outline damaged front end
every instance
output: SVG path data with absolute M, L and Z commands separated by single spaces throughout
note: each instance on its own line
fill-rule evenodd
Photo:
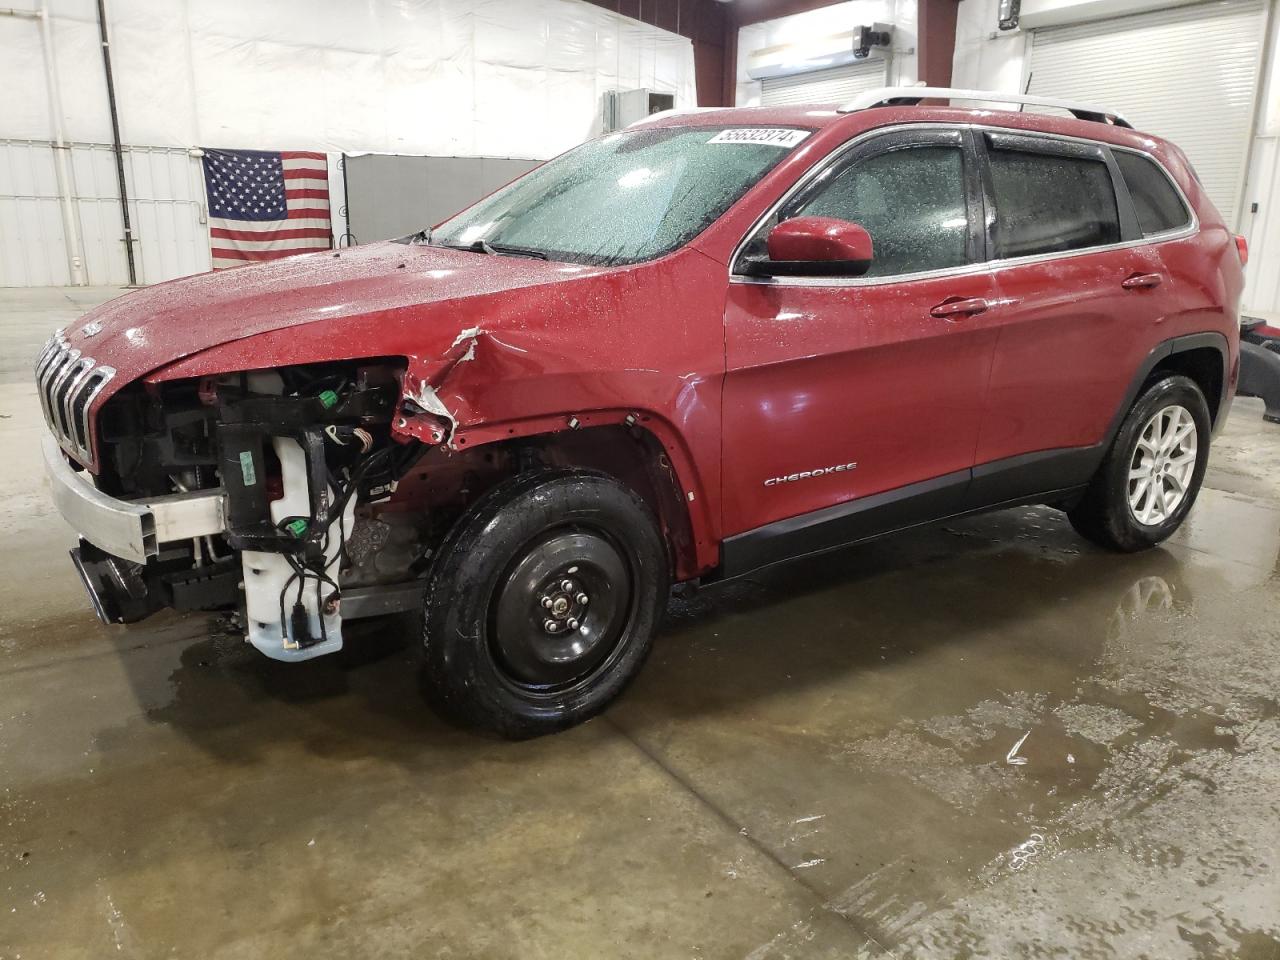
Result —
M 285 660 L 307 659 L 341 648 L 343 619 L 411 608 L 419 601 L 417 580 L 425 570 L 427 529 L 419 518 L 382 520 L 379 514 L 426 447 L 392 438 L 392 423 L 400 404 L 404 360 L 391 359 L 323 364 L 151 384 L 135 382 L 107 400 L 97 419 L 97 476 L 76 469 L 50 437 L 45 459 L 59 509 L 82 537 L 72 557 L 100 617 L 107 622 L 133 622 L 164 608 L 239 611 L 247 640 L 269 657 Z M 392 570 L 376 548 L 391 543 Z

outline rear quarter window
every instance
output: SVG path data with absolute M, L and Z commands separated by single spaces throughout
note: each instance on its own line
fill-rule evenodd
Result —
M 1191 215 L 1170 178 L 1156 162 L 1149 157 L 1114 148 L 1113 153 L 1131 195 L 1141 230 L 1146 236 L 1178 229 L 1190 223 Z
M 1064 252 L 1120 242 L 1121 234 L 1118 209 L 1110 171 L 1103 161 L 1000 148 L 989 151 L 990 166 L 996 210 L 994 237 L 996 259 L 1004 259 Z

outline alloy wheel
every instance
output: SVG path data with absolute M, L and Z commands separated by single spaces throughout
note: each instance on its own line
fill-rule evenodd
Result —
M 1187 497 L 1196 466 L 1198 450 L 1198 434 L 1194 418 L 1186 408 L 1176 404 L 1162 408 L 1149 419 L 1140 434 L 1132 456 L 1128 476 L 1128 499 L 1131 512 L 1138 523 L 1149 526 L 1162 524 L 1175 514 Z

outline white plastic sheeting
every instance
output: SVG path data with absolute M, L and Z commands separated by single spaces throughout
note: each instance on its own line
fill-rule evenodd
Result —
M 895 29 L 886 72 L 890 85 L 908 85 L 914 83 L 918 74 L 916 53 L 917 41 L 917 0 L 849 0 L 830 6 L 741 27 L 738 36 L 738 64 L 736 105 L 752 106 L 761 104 L 762 85 L 745 73 L 750 53 L 759 49 L 810 40 L 814 38 L 848 32 L 858 26 L 878 22 L 891 23 Z
M 691 40 L 575 0 L 106 0 L 122 137 L 127 147 L 126 166 L 141 282 L 149 283 L 208 269 L 209 255 L 198 166 L 184 151 L 195 146 L 468 156 L 550 157 L 600 131 L 601 97 L 606 90 L 644 87 L 674 95 L 677 107 L 696 104 Z M 50 142 L 53 129 L 38 20 L 0 15 L 0 218 L 0 285 L 56 285 L 70 283 Z M 50 0 L 53 66 L 60 81 L 65 134 L 72 142 L 74 204 L 89 283 L 127 282 L 116 186 L 108 148 L 111 134 L 94 0 Z M 6 7 L 35 10 L 39 0 L 5 0 Z M 335 217 L 335 232 L 345 229 L 345 211 Z
M 601 95 L 608 89 L 646 87 L 674 95 L 677 107 L 696 104 L 691 40 L 574 0 L 107 0 L 122 139 L 131 144 L 531 157 L 541 159 L 557 154 L 598 131 Z M 109 143 L 111 139 L 94 0 L 50 0 L 56 67 L 61 78 L 68 139 Z M 0 138 L 49 139 L 51 129 L 36 22 L 30 20 L 0 16 L 0 90 Z M 10 6 L 35 8 L 36 0 L 5 0 Z

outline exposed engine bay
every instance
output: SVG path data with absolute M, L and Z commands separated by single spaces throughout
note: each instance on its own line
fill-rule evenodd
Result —
M 342 646 L 342 619 L 411 608 L 418 600 L 413 584 L 425 574 L 432 547 L 466 502 L 475 461 L 495 458 L 438 456 L 427 477 L 428 445 L 393 441 L 389 430 L 400 401 L 404 362 L 392 359 L 293 367 L 153 385 L 135 383 L 110 399 L 99 418 L 97 489 L 122 501 L 214 490 L 222 496 L 223 532 L 160 545 L 157 555 L 143 565 L 119 558 L 82 541 L 75 560 L 105 619 L 131 623 L 164 608 L 239 611 L 247 641 L 274 659 L 298 660 L 333 652 Z M 344 592 L 357 596 L 344 612 Z

